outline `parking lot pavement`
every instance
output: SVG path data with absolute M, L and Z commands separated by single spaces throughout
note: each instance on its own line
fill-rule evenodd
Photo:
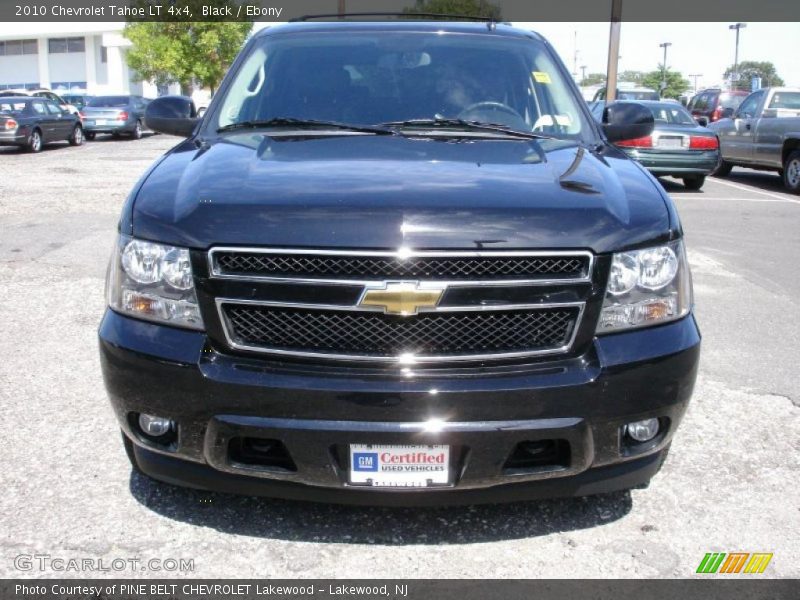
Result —
M 774 552 L 766 576 L 800 577 L 800 492 L 800 387 L 797 382 L 800 297 L 800 198 L 783 193 L 776 175 L 736 170 L 728 180 L 709 180 L 700 193 L 687 193 L 680 184 L 664 180 L 682 215 L 694 273 L 698 320 L 704 335 L 701 371 L 693 401 L 664 468 L 647 489 L 590 498 L 459 508 L 415 509 L 350 508 L 211 494 L 158 484 L 131 472 L 101 380 L 95 332 L 104 307 L 103 277 L 120 207 L 134 180 L 176 139 L 157 135 L 138 142 L 97 140 L 81 148 L 54 147 L 34 156 L 0 148 L 0 277 L 4 283 L 0 314 L 0 457 L 0 545 L 0 576 L 81 576 L 74 572 L 19 572 L 13 558 L 21 554 L 47 554 L 54 558 L 127 559 L 193 558 L 195 576 L 312 577 L 690 577 L 707 551 Z M 98 576 L 164 576 L 164 572 L 136 571 L 89 573 Z

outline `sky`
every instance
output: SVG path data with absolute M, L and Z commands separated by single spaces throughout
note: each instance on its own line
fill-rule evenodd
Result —
M 622 22 L 621 30 L 619 70 L 654 71 L 663 60 L 663 49 L 658 45 L 664 42 L 672 42 L 667 53 L 667 66 L 684 74 L 701 74 L 697 79 L 698 88 L 717 86 L 722 83 L 722 76 L 726 68 L 733 64 L 735 51 L 735 31 L 728 29 L 729 22 L 709 23 L 644 23 Z M 787 86 L 800 87 L 800 22 L 784 23 L 750 22 L 740 31 L 739 60 L 771 61 Z M 572 73 L 576 46 L 578 51 L 577 72 L 581 73 L 580 66 L 587 65 L 586 73 L 606 71 L 608 51 L 609 23 L 513 23 L 518 27 L 535 30 L 551 42 Z

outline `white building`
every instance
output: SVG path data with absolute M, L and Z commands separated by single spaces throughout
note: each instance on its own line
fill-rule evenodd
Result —
M 84 92 L 91 95 L 120 94 L 136 94 L 151 98 L 160 94 L 153 83 L 137 81 L 127 65 L 124 55 L 132 43 L 121 34 L 125 24 L 121 22 L 97 23 L 0 23 L 0 89 L 47 87 L 57 92 Z

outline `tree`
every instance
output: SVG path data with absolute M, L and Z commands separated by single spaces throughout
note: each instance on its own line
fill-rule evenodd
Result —
M 179 11 L 186 6 L 196 20 L 202 13 L 202 5 L 218 8 L 233 6 L 233 13 L 236 14 L 236 5 L 229 0 L 177 0 L 171 5 L 178 9 L 173 17 L 164 15 L 168 20 L 164 22 L 128 22 L 123 33 L 134 45 L 126 54 L 127 65 L 141 78 L 152 80 L 159 84 L 179 82 L 183 93 L 190 94 L 195 81 L 204 87 L 215 90 L 252 28 L 252 22 L 215 22 L 211 16 L 201 21 L 184 21 L 185 14 Z
M 739 80 L 732 83 L 732 89 L 738 89 L 749 90 L 751 87 L 751 81 L 753 77 L 760 77 L 762 80 L 762 86 L 766 87 L 773 86 L 783 86 L 784 82 L 782 78 L 778 76 L 774 64 L 768 61 L 741 61 L 738 66 Z M 728 82 L 735 71 L 732 64 L 724 73 L 723 79 Z
M 591 73 L 586 75 L 586 77 L 581 80 L 579 86 L 591 86 L 600 84 L 604 84 L 606 80 L 606 73 Z
M 413 13 L 448 14 L 462 16 L 468 16 L 490 18 L 496 20 L 500 20 L 501 16 L 501 9 L 487 0 L 416 0 L 413 7 L 407 7 L 403 9 L 403 13 Z
M 677 99 L 687 90 L 691 87 L 690 82 L 682 76 L 681 72 L 672 71 L 668 68 L 665 72 L 662 72 L 662 66 L 659 64 L 659 69 L 645 74 L 641 82 L 642 86 L 661 91 L 662 98 L 670 98 Z M 666 87 L 662 90 L 662 81 L 666 80 Z

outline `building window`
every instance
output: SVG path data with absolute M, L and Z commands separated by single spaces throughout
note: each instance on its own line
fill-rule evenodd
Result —
M 23 55 L 34 55 L 38 53 L 38 45 L 37 40 L 16 40 L 0 41 L 0 56 Z
M 103 46 L 101 46 L 101 63 L 107 63 L 107 47 Z
M 87 85 L 87 81 L 61 81 L 57 82 L 51 82 L 51 89 L 57 92 L 64 93 L 71 91 L 81 91 L 86 90 Z
M 0 84 L 0 90 L 15 89 L 37 89 L 41 87 L 40 83 L 20 83 L 4 84 Z
M 71 37 L 69 38 L 52 38 L 48 40 L 49 49 L 49 53 L 53 54 L 62 53 L 74 53 L 85 52 L 85 37 Z

